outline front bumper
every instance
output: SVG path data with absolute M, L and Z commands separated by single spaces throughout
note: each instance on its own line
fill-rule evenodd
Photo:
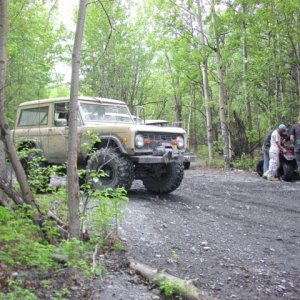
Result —
M 132 161 L 139 164 L 152 164 L 167 163 L 178 162 L 182 163 L 187 162 L 195 162 L 196 160 L 196 156 L 191 153 L 178 153 L 171 151 L 163 155 L 164 156 L 145 155 L 131 156 Z

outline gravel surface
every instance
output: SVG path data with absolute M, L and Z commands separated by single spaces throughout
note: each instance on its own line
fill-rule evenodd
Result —
M 121 236 L 128 248 L 129 255 L 135 259 L 155 267 L 165 269 L 171 274 L 187 279 L 198 278 L 198 286 L 209 294 L 222 299 L 300 299 L 300 181 L 290 182 L 269 182 L 252 173 L 241 171 L 226 171 L 210 169 L 186 170 L 184 181 L 178 190 L 167 196 L 157 196 L 149 194 L 137 180 L 129 194 L 130 199 L 125 219 L 120 228 Z

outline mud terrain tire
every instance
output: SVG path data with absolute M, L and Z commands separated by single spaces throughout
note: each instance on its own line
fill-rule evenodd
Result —
M 175 162 L 174 163 L 170 163 L 166 165 L 166 172 L 160 174 L 159 176 L 154 174 L 150 174 L 147 176 L 143 178 L 143 183 L 144 185 L 150 192 L 162 194 L 166 194 L 171 192 L 178 188 L 183 178 L 184 172 L 184 168 L 183 164 L 182 164 Z
M 99 178 L 99 182 L 93 182 L 93 189 L 99 189 L 112 188 L 123 187 L 127 190 L 129 190 L 133 181 L 134 177 L 134 171 L 132 162 L 126 157 L 121 155 L 117 151 L 112 148 L 102 148 L 104 149 L 97 150 L 90 158 L 87 163 L 87 171 L 91 170 L 96 171 L 102 169 L 107 175 Z M 89 172 L 87 172 L 87 177 L 89 180 Z
M 278 175 L 281 180 L 287 181 L 291 181 L 294 173 L 294 169 L 293 165 L 286 163 L 285 163 L 279 168 L 278 173 Z

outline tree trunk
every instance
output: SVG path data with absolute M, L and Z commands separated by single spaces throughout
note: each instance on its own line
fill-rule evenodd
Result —
M 205 56 L 201 64 L 202 75 L 203 91 L 205 107 L 206 119 L 206 125 L 207 143 L 208 147 L 209 163 L 211 163 L 213 159 L 212 132 L 212 119 L 210 105 L 210 101 L 208 79 L 208 72 L 207 59 Z M 196 0 L 197 4 L 198 12 L 197 14 L 198 24 L 200 31 L 200 35 L 202 46 L 203 49 L 205 46 L 205 37 L 203 28 L 202 13 L 202 9 L 203 5 L 201 8 L 200 0 Z
M 5 150 L 3 142 L 0 139 L 0 179 L 3 178 L 7 178 L 6 164 L 5 159 Z M 0 190 L 0 204 L 4 206 L 6 206 L 8 203 L 8 199 L 7 195 L 4 191 Z
M 297 81 L 296 79 L 297 84 L 298 100 L 298 104 L 300 108 L 300 34 L 298 30 L 297 39 Z M 298 13 L 296 20 L 296 27 L 299 28 L 300 24 L 300 17 Z M 300 114 L 300 109 L 298 113 Z
M 229 142 L 229 137 L 228 130 L 226 122 L 226 114 L 225 101 L 224 88 L 223 75 L 221 67 L 221 62 L 220 47 L 219 36 L 217 30 L 215 7 L 215 0 L 211 0 L 211 7 L 212 23 L 215 39 L 215 51 L 217 66 L 217 73 L 219 92 L 219 108 L 220 118 L 222 137 L 223 157 L 226 169 L 230 167 Z
M 173 73 L 170 60 L 168 55 L 166 51 L 165 54 L 167 61 L 171 78 L 172 82 L 173 94 L 173 99 L 175 108 L 176 126 L 181 126 L 182 124 L 182 98 L 180 94 L 178 95 L 176 88 L 177 86 L 178 88 L 180 83 L 179 80 L 179 76 L 177 72 L 176 77 L 176 81 L 173 79 L 172 74 Z
M 0 60 L 0 101 L 4 101 L 4 88 L 5 78 L 6 50 L 6 39 L 7 29 L 6 18 L 7 4 L 2 1 L 0 5 Z M 5 150 L 3 142 L 0 139 L 0 178 L 7 178 L 6 166 L 5 161 Z M 6 193 L 1 190 L 0 191 L 0 202 L 4 205 L 6 205 L 8 200 Z
M 15 173 L 21 189 L 22 195 L 24 202 L 36 208 L 40 212 L 38 207 L 35 202 L 27 181 L 26 175 L 22 166 L 19 160 L 15 149 L 13 143 L 10 132 L 7 119 L 4 110 L 4 98 L 5 76 L 7 59 L 6 56 L 7 32 L 7 0 L 0 0 L 0 121 L 1 139 L 4 144 L 6 152 L 11 163 Z
M 79 5 L 78 17 L 75 38 L 72 57 L 72 73 L 70 93 L 70 101 L 69 124 L 68 156 L 67 170 L 68 186 L 68 198 L 69 220 L 70 237 L 80 238 L 80 221 L 79 210 L 80 196 L 77 165 L 77 126 L 78 104 L 78 89 L 79 83 L 80 61 L 80 52 L 83 35 L 85 16 L 87 1 L 85 0 L 80 0 Z
M 272 97 L 272 85 L 271 76 L 272 72 L 270 64 L 268 67 L 267 88 L 267 107 L 266 112 L 267 110 L 270 114 L 271 113 L 273 112 Z M 271 29 L 268 34 L 268 47 L 271 47 L 272 40 Z M 268 117 L 268 127 L 271 128 L 272 126 L 272 122 L 270 117 Z M 270 25 L 268 22 L 268 27 L 269 29 Z
M 252 112 L 251 105 L 248 93 L 247 79 L 248 63 L 248 59 L 247 38 L 247 33 L 246 22 L 247 21 L 243 20 L 242 24 L 243 28 L 242 50 L 243 62 L 243 81 L 244 99 L 246 108 L 247 118 L 247 122 L 248 128 L 247 128 L 250 132 L 252 129 Z M 244 19 L 246 15 L 247 13 L 246 9 L 246 5 L 244 2 L 242 6 L 243 13 L 243 17 Z
M 190 87 L 190 96 L 189 109 L 188 118 L 187 127 L 186 131 L 187 129 L 188 139 L 190 136 L 190 128 L 192 119 L 193 103 L 195 99 L 194 92 L 193 94 L 192 87 Z
M 7 1 L 0 1 L 0 100 L 2 109 L 4 104 L 4 89 L 5 79 L 6 59 L 6 46 L 7 24 Z M 5 155 L 5 150 L 3 142 L 0 139 L 0 178 L 6 178 Z M 4 205 L 7 204 L 7 196 L 4 191 L 0 190 L 0 204 Z

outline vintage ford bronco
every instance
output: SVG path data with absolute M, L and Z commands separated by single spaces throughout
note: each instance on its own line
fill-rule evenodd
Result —
M 106 174 L 94 187 L 99 188 L 122 186 L 129 189 L 134 179 L 141 179 L 145 187 L 150 191 L 156 193 L 168 193 L 174 191 L 180 184 L 183 178 L 183 162 L 195 161 L 195 157 L 186 152 L 187 142 L 186 132 L 182 128 L 153 126 L 137 124 L 134 120 L 126 104 L 121 101 L 95 97 L 85 97 L 79 96 L 78 126 L 78 165 L 97 171 L 102 168 Z M 69 98 L 54 98 L 27 102 L 20 104 L 17 111 L 15 131 L 14 132 L 16 143 L 19 148 L 40 148 L 48 164 L 59 164 L 67 162 L 68 150 L 68 118 Z M 89 155 L 87 150 L 79 146 L 87 141 L 86 131 L 92 131 L 98 135 L 100 139 L 93 147 L 97 150 L 93 155 Z

